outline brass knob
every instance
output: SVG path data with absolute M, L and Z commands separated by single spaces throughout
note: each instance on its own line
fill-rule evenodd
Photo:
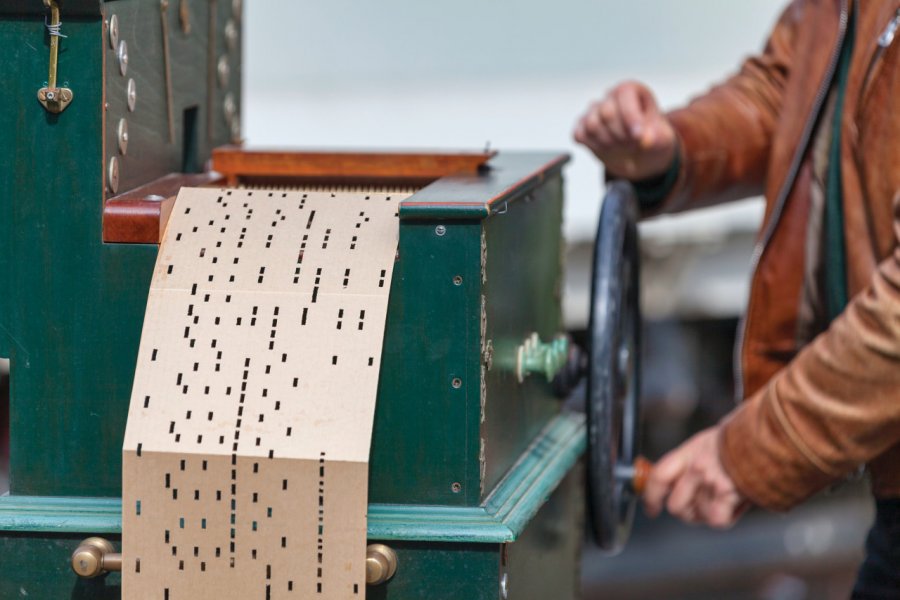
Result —
M 396 572 L 398 565 L 398 558 L 396 552 L 391 548 L 382 544 L 372 544 L 367 547 L 366 558 L 366 584 L 372 586 L 383 584 L 392 578 Z
M 121 571 L 122 558 L 120 553 L 114 553 L 114 547 L 109 541 L 98 537 L 93 537 L 83 540 L 73 553 L 71 559 L 72 570 L 81 578 L 93 578 L 107 573 L 111 571 Z

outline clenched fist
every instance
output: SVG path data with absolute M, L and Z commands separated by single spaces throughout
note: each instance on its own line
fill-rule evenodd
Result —
M 643 84 L 636 82 L 625 82 L 614 88 L 603 100 L 593 103 L 577 124 L 574 135 L 576 141 L 585 145 L 603 162 L 608 173 L 632 180 L 641 180 L 661 175 L 666 172 L 675 158 L 677 143 L 676 133 L 666 116 L 661 113 L 652 92 Z

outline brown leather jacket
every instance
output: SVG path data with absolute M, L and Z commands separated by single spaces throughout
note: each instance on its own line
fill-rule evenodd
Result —
M 860 0 L 856 21 L 856 35 L 844 106 L 841 157 L 848 282 L 851 303 L 830 327 L 810 341 L 801 334 L 806 262 L 805 250 L 812 210 L 813 168 L 811 145 L 830 89 L 848 19 L 850 0 L 794 0 L 780 18 L 762 54 L 747 61 L 738 74 L 670 116 L 682 143 L 682 168 L 677 185 L 662 209 L 672 212 L 764 193 L 767 202 L 764 221 L 756 251 L 749 306 L 739 338 L 737 376 L 745 402 L 725 419 L 721 432 L 721 459 L 740 490 L 756 504 L 775 510 L 785 510 L 868 463 L 876 496 L 900 496 L 900 177 L 900 41 L 885 33 L 900 14 L 900 0 Z

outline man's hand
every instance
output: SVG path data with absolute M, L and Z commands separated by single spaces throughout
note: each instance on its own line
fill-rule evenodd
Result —
M 626 82 L 617 86 L 601 101 L 592 104 L 576 126 L 574 137 L 576 141 L 585 145 L 602 161 L 609 173 L 632 180 L 639 180 L 661 175 L 668 169 L 674 160 L 677 146 L 677 137 L 674 129 L 665 115 L 661 113 L 652 92 L 643 84 L 635 82 Z
M 700 523 L 719 528 L 730 528 L 750 505 L 737 489 L 723 467 L 719 457 L 719 427 L 713 427 L 697 434 L 661 459 L 654 467 L 650 474 L 643 497 L 646 513 L 652 517 L 658 516 L 664 505 L 670 513 L 688 523 Z

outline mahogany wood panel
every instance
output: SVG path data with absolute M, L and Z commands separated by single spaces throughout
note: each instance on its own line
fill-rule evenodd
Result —
M 331 179 L 340 181 L 388 179 L 394 181 L 400 180 L 431 181 L 450 175 L 476 174 L 496 152 L 460 152 L 452 153 L 348 151 L 344 152 L 310 151 L 297 152 L 293 151 L 258 150 L 249 151 L 235 146 L 227 146 L 213 150 L 213 169 L 224 176 L 229 186 L 237 185 L 241 179 L 258 177 Z
M 159 243 L 176 195 L 181 188 L 186 186 L 195 187 L 210 185 L 221 181 L 220 175 L 213 173 L 191 174 L 173 173 L 107 200 L 104 205 L 103 218 L 103 242 L 108 243 L 142 243 L 155 244 Z

